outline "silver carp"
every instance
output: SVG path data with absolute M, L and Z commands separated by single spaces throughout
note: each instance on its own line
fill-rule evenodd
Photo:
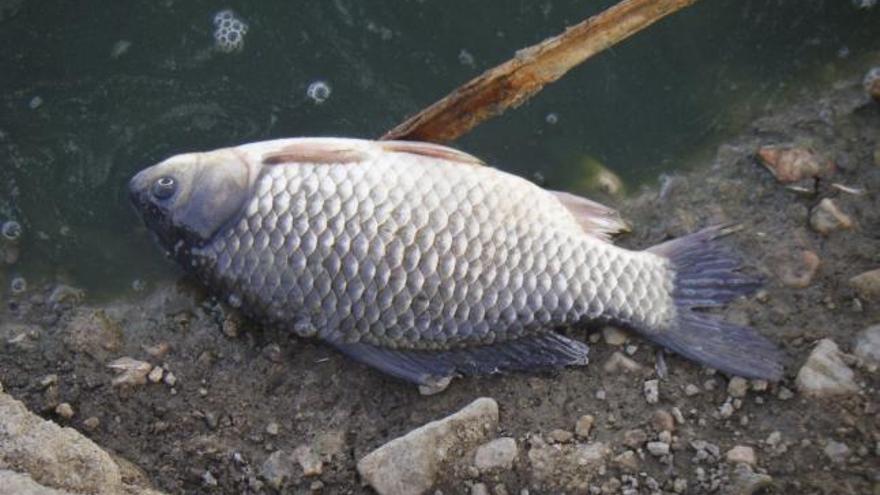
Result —
M 291 138 L 174 156 L 137 174 L 129 183 L 131 199 L 145 222 L 172 257 L 228 303 L 260 322 L 321 340 L 353 358 L 399 378 L 430 387 L 455 376 L 587 364 L 588 346 L 553 330 L 600 320 L 629 327 L 649 340 L 696 361 L 734 375 L 775 380 L 782 376 L 781 355 L 776 346 L 751 328 L 727 323 L 695 309 L 722 305 L 759 287 L 758 281 L 739 272 L 739 259 L 715 240 L 724 230 L 717 226 L 637 252 L 611 244 L 609 235 L 625 227 L 615 210 L 574 195 L 546 190 L 518 177 L 489 167 L 473 156 L 451 148 L 425 143 L 326 138 Z

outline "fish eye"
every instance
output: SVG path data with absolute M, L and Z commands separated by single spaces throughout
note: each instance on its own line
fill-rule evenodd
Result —
M 173 177 L 163 176 L 156 180 L 152 188 L 152 195 L 158 199 L 166 199 L 172 196 L 176 189 L 176 182 Z

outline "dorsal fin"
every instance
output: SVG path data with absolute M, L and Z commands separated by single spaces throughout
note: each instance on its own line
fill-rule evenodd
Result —
M 591 200 L 565 192 L 550 191 L 572 215 L 585 233 L 598 239 L 609 242 L 612 236 L 620 233 L 629 232 L 631 229 L 616 210 Z
M 290 144 L 282 148 L 263 154 L 261 162 L 267 165 L 274 165 L 286 163 L 338 164 L 343 163 L 353 163 L 365 161 L 370 157 L 366 150 L 350 145 L 325 141 L 304 141 L 298 143 Z
M 384 151 L 389 152 L 406 153 L 441 159 L 465 164 L 478 165 L 486 165 L 481 160 L 467 153 L 449 147 L 423 142 L 401 141 L 378 141 L 377 143 Z

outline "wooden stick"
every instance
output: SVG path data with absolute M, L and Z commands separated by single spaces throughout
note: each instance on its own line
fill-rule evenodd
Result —
M 543 86 L 558 79 L 568 71 L 588 58 L 632 35 L 666 16 L 692 4 L 698 0 L 624 0 L 612 7 L 568 29 L 564 33 L 517 52 L 513 58 L 461 86 L 445 97 L 386 133 L 381 139 L 416 140 L 443 143 L 455 140 L 485 120 L 502 113 L 509 107 L 517 107 L 543 88 Z

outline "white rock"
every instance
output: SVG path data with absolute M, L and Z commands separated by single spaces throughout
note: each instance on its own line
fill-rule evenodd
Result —
M 880 365 L 880 324 L 866 328 L 857 335 L 854 347 L 853 353 L 867 364 Z
M 727 461 L 733 463 L 743 463 L 753 467 L 757 462 L 756 457 L 753 447 L 738 445 L 728 451 L 725 456 Z
M 616 346 L 620 346 L 627 342 L 628 336 L 624 331 L 616 327 L 611 326 L 607 326 L 602 329 L 602 334 L 605 342 L 610 345 Z
M 655 379 L 644 381 L 644 392 L 646 400 L 649 404 L 656 404 L 659 400 L 659 381 Z
M 647 446 L 647 450 L 653 455 L 658 457 L 669 454 L 670 450 L 669 444 L 664 442 L 648 442 Z
M 488 471 L 496 469 L 510 469 L 518 454 L 518 450 L 516 442 L 513 438 L 507 437 L 503 437 L 491 441 L 480 446 L 475 453 L 475 466 L 481 471 Z
M 729 382 L 727 390 L 729 395 L 732 397 L 739 398 L 745 397 L 748 390 L 748 382 L 746 379 L 739 377 L 733 377 Z
M 149 372 L 148 377 L 149 381 L 153 383 L 157 383 L 161 381 L 163 377 L 164 371 L 160 366 L 156 366 Z
M 858 392 L 858 387 L 854 381 L 853 372 L 844 362 L 841 352 L 836 344 L 830 339 L 823 339 L 818 343 L 797 375 L 796 384 L 799 391 L 806 395 L 819 397 L 853 393 Z
M 358 472 L 380 495 L 401 494 L 421 494 L 430 489 L 446 464 L 457 458 L 462 458 L 466 452 L 484 440 L 488 434 L 496 429 L 498 421 L 498 405 L 492 398 L 479 398 L 457 413 L 437 421 L 431 422 L 385 444 L 361 459 L 357 465 Z

